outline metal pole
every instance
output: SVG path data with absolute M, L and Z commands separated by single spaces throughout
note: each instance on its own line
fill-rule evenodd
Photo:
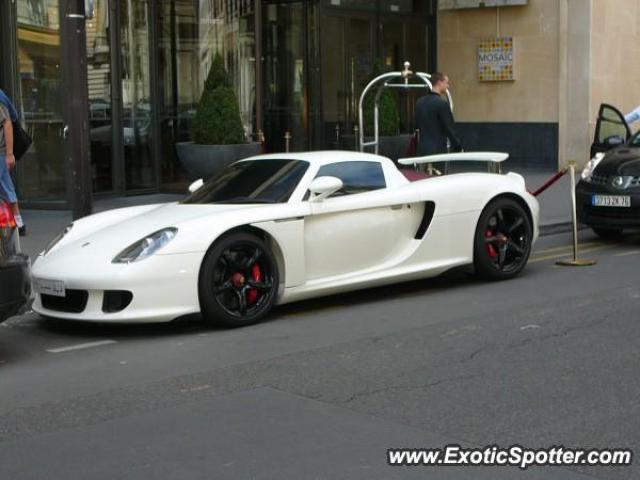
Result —
M 355 151 L 358 151 L 359 149 L 359 129 L 358 125 L 354 125 L 353 130 L 354 128 L 355 147 Z
M 572 211 L 573 250 L 573 257 L 574 263 L 578 258 L 578 241 L 577 218 L 577 211 L 575 192 L 576 183 L 575 182 L 575 164 L 574 160 L 569 162 L 570 176 L 570 181 L 571 195 L 570 195 Z
M 576 186 L 575 177 L 575 161 L 571 160 L 569 163 L 569 168 L 571 191 L 570 197 L 571 201 L 572 213 L 573 239 L 573 260 L 565 260 L 557 261 L 556 264 L 562 266 L 591 266 L 596 264 L 595 260 L 579 259 L 578 256 L 578 239 L 577 216 L 576 201 L 575 190 Z
M 122 52 L 120 46 L 120 31 L 121 27 L 120 18 L 121 17 L 120 2 L 115 0 L 109 0 L 109 49 L 111 57 L 111 71 L 110 75 L 111 85 L 111 121 L 110 125 L 111 129 L 112 149 L 111 154 L 113 187 L 115 192 L 119 194 L 124 194 L 125 188 L 125 168 L 123 135 L 122 120 L 123 116 L 122 97 Z
M 263 13 L 261 0 L 254 2 L 254 20 L 255 42 L 255 123 L 254 130 L 260 131 L 264 128 L 263 121 L 263 63 L 263 46 L 262 29 Z
M 292 137 L 290 132 L 287 130 L 284 137 L 285 139 L 285 152 L 288 153 L 289 153 L 290 149 L 290 141 Z
M 72 209 L 72 218 L 76 219 L 91 214 L 92 210 L 92 175 L 90 159 L 90 143 L 89 132 L 86 39 L 86 21 L 84 11 L 84 0 L 68 0 L 63 2 L 61 11 L 64 15 L 62 21 L 63 26 L 62 33 L 63 68 L 65 83 L 65 123 L 62 134 L 66 144 L 65 152 L 69 178 L 69 196 Z

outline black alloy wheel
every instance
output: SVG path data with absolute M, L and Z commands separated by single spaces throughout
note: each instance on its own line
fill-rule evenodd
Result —
M 476 230 L 474 246 L 474 263 L 477 273 L 482 277 L 495 280 L 502 280 L 511 278 L 519 274 L 526 265 L 531 251 L 533 234 L 530 220 L 524 209 L 517 201 L 507 198 L 500 198 L 490 203 L 484 210 L 480 217 Z
M 202 313 L 206 321 L 227 327 L 237 327 L 249 325 L 260 321 L 270 310 L 276 298 L 279 281 L 277 264 L 268 247 L 262 239 L 250 234 L 238 233 L 221 238 L 207 254 L 201 272 L 199 282 L 199 295 Z

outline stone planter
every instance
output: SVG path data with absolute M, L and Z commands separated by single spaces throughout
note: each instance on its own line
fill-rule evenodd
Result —
M 193 181 L 201 178 L 206 180 L 217 175 L 228 165 L 238 160 L 252 156 L 257 155 L 261 153 L 261 146 L 259 142 L 254 142 L 243 144 L 221 145 L 206 145 L 196 144 L 192 142 L 182 142 L 176 144 L 177 155 L 181 163 L 187 172 L 190 180 Z

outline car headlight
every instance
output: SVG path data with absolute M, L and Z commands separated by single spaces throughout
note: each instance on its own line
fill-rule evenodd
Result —
M 171 241 L 176 235 L 179 229 L 173 227 L 160 230 L 153 233 L 136 242 L 118 254 L 112 261 L 112 263 L 129 263 L 142 260 L 152 255 Z
M 69 233 L 73 227 L 73 222 L 66 226 L 64 230 L 54 237 L 47 245 L 41 255 L 46 255 Z
M 606 155 L 603 153 L 597 153 L 585 166 L 581 174 L 581 178 L 585 181 L 590 182 L 595 169 L 604 157 Z

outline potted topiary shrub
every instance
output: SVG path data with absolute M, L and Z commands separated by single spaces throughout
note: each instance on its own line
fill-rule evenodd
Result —
M 201 178 L 207 179 L 216 175 L 230 163 L 260 153 L 260 144 L 256 142 L 246 142 L 244 129 L 242 124 L 237 97 L 232 87 L 221 56 L 216 54 L 204 85 L 203 92 L 194 117 L 191 132 L 193 141 L 176 143 L 178 157 L 192 180 Z

